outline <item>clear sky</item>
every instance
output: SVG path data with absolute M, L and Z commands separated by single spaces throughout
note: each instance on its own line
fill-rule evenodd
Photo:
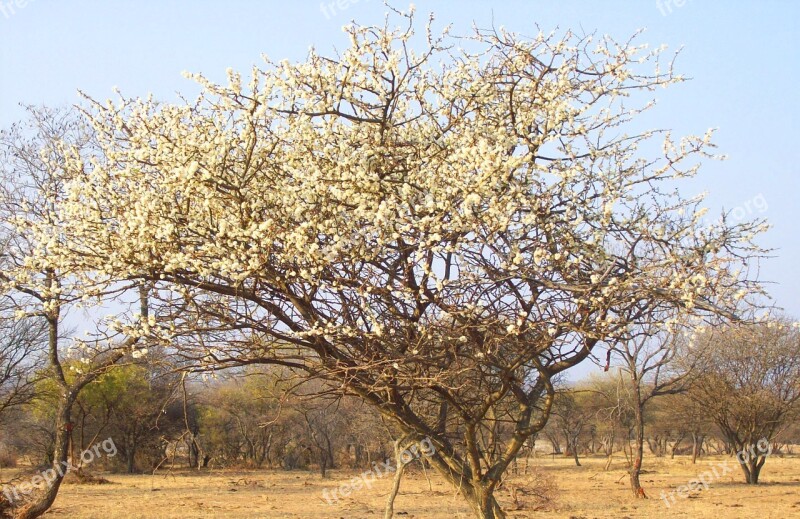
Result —
M 763 263 L 760 278 L 774 282 L 771 291 L 778 305 L 800 318 L 800 249 L 797 226 L 800 221 L 800 135 L 798 131 L 800 70 L 800 1 L 711 0 L 551 1 L 441 1 L 417 0 L 417 13 L 425 18 L 432 10 L 441 24 L 452 23 L 456 32 L 466 32 L 474 22 L 483 28 L 493 24 L 529 34 L 558 27 L 605 33 L 624 40 L 639 28 L 647 29 L 640 41 L 685 48 L 677 67 L 693 81 L 657 92 L 660 103 L 655 115 L 659 127 L 671 127 L 678 133 L 701 133 L 710 127 L 719 127 L 717 142 L 729 160 L 706 164 L 697 180 L 688 186 L 687 194 L 710 190 L 708 205 L 714 213 L 724 206 L 738 217 L 766 217 L 775 226 L 760 243 L 776 249 L 776 257 Z M 322 54 L 348 43 L 340 28 L 353 19 L 363 24 L 381 22 L 385 8 L 381 0 L 304 0 L 265 1 L 207 0 L 180 1 L 0 0 L 0 126 L 6 126 L 24 115 L 17 103 L 60 105 L 78 102 L 78 88 L 97 98 L 111 97 L 115 85 L 128 97 L 151 92 L 164 101 L 175 101 L 175 92 L 195 93 L 195 85 L 181 76 L 183 70 L 202 73 L 221 82 L 227 67 L 247 73 L 264 52 L 274 59 L 302 59 L 312 44 Z M 398 8 L 409 7 L 407 2 L 392 2 Z

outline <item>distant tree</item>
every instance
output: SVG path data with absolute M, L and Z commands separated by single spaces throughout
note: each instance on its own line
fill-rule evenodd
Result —
M 3 432 L 16 445 L 19 452 L 28 458 L 34 466 L 52 466 L 55 449 L 56 433 L 54 425 L 58 399 L 57 388 L 46 376 L 48 370 L 40 368 L 37 372 L 37 379 L 34 390 L 35 396 L 27 405 L 18 409 L 17 420 L 12 424 L 4 425 Z
M 586 390 L 591 392 L 594 411 L 592 419 L 592 426 L 604 453 L 607 457 L 606 471 L 610 466 L 618 439 L 626 442 L 629 437 L 630 424 L 633 421 L 631 407 L 628 403 L 629 393 L 625 389 L 625 384 L 621 374 L 616 370 L 611 373 L 591 377 L 582 385 Z
M 562 435 L 567 450 L 566 455 L 572 455 L 576 466 L 581 466 L 579 459 L 580 440 L 596 411 L 590 404 L 589 400 L 590 394 L 576 389 L 572 388 L 557 391 L 552 411 L 554 426 Z
M 713 421 L 709 416 L 707 411 L 686 393 L 665 397 L 662 402 L 663 411 L 660 415 L 661 423 L 670 424 L 674 427 L 686 432 L 692 443 L 691 451 L 692 463 L 696 463 L 698 457 L 702 454 L 705 442 L 713 434 L 715 427 Z
M 267 373 L 247 372 L 247 376 L 225 379 L 209 386 L 198 395 L 199 419 L 198 440 L 204 452 L 219 463 L 228 465 L 241 464 L 252 467 L 261 467 L 264 463 L 271 464 L 274 450 L 284 436 L 288 440 L 291 435 L 283 434 L 282 419 L 291 411 L 283 406 L 285 398 L 282 387 L 276 385 L 276 379 Z
M 621 370 L 627 379 L 627 388 L 630 392 L 629 402 L 632 406 L 634 431 L 634 451 L 629 469 L 631 489 L 635 497 L 647 497 L 640 483 L 640 475 L 643 461 L 645 437 L 645 414 L 652 399 L 666 395 L 675 395 L 687 390 L 692 380 L 702 367 L 703 357 L 695 350 L 690 349 L 680 332 L 673 332 L 657 324 L 648 324 L 644 326 L 632 327 L 629 335 L 615 345 L 613 351 L 620 360 Z
M 795 325 L 786 319 L 777 319 L 757 325 L 736 326 L 708 331 L 701 337 L 699 347 L 708 350 L 709 362 L 689 395 L 710 416 L 737 457 L 747 484 L 757 484 L 771 444 L 783 428 L 800 416 L 800 332 Z
M 0 316 L 0 423 L 3 423 L 6 413 L 11 410 L 27 404 L 35 396 L 36 376 L 37 364 L 43 361 L 42 356 L 46 342 L 46 323 L 41 319 L 33 318 L 18 320 L 12 316 Z
M 159 373 L 155 366 L 146 362 L 117 366 L 88 385 L 81 393 L 78 403 L 82 409 L 93 409 L 102 419 L 101 424 L 95 426 L 93 434 L 89 441 L 90 445 L 101 433 L 113 438 L 120 454 L 124 459 L 125 472 L 138 473 L 137 455 L 147 450 L 152 460 L 158 458 L 159 448 L 162 438 L 161 430 L 167 427 L 166 420 L 160 420 L 168 405 L 177 398 L 178 380 L 167 373 Z M 81 439 L 85 432 L 80 428 Z
M 302 416 L 305 423 L 309 447 L 317 459 L 321 477 L 326 477 L 327 468 L 335 468 L 336 457 L 335 450 L 340 439 L 338 435 L 345 431 L 344 422 L 348 417 L 343 413 L 338 412 L 340 408 L 335 401 L 326 401 L 322 398 L 321 401 L 313 402 L 306 401 L 306 405 L 300 405 L 297 409 Z
M 559 430 L 555 421 L 548 420 L 547 425 L 543 428 L 541 432 L 545 439 L 550 443 L 553 455 L 564 453 L 562 448 L 561 448 L 563 436 Z
M 666 397 L 670 395 L 662 395 L 661 398 L 651 400 L 645 414 L 645 438 L 649 449 L 652 454 L 661 457 L 669 454 L 673 458 L 690 434 L 686 423 L 678 417 L 677 410 L 669 407 L 671 403 Z

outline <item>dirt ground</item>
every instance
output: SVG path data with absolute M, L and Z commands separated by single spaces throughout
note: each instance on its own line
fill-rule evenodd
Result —
M 623 459 L 618 459 L 607 472 L 602 469 L 606 460 L 599 458 L 581 460 L 584 466 L 576 467 L 571 459 L 544 457 L 529 460 L 530 466 L 541 467 L 540 474 L 548 474 L 557 486 L 555 502 L 546 510 L 534 510 L 535 504 L 523 488 L 516 493 L 519 500 L 528 502 L 525 508 L 514 511 L 509 487 L 497 492 L 511 517 L 545 517 L 577 519 L 602 518 L 787 518 L 800 517 L 800 457 L 772 457 L 767 462 L 762 473 L 763 484 L 748 486 L 743 484 L 740 470 L 732 458 L 716 457 L 702 459 L 694 466 L 688 458 L 647 458 L 642 482 L 650 499 L 637 501 L 629 493 Z M 267 518 L 380 518 L 392 475 L 376 479 L 369 489 L 361 488 L 331 504 L 326 503 L 322 491 L 331 491 L 356 475 L 357 471 L 335 470 L 323 481 L 318 474 L 295 471 L 217 471 L 191 472 L 182 470 L 152 475 L 105 475 L 113 483 L 104 485 L 65 484 L 52 510 L 45 517 L 78 519 Z M 471 517 L 461 497 L 440 478 L 434 475 L 429 482 L 419 469 L 405 477 L 395 508 L 396 518 L 443 519 Z M 692 491 L 690 497 L 668 497 L 670 492 L 705 473 L 710 484 L 707 490 Z

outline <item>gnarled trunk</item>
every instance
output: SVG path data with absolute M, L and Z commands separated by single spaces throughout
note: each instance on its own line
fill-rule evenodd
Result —
M 756 485 L 759 481 L 760 472 L 766 460 L 766 456 L 753 456 L 744 462 L 740 461 L 740 466 L 745 476 L 746 483 Z
M 43 475 L 48 482 L 45 491 L 37 497 L 34 501 L 17 511 L 15 519 L 33 519 L 42 515 L 51 507 L 55 500 L 64 477 L 67 473 L 70 466 L 69 461 L 69 447 L 72 430 L 71 417 L 71 412 L 74 401 L 74 395 L 68 391 L 62 395 L 56 415 L 56 439 L 52 467 Z
M 472 509 L 477 519 L 505 519 L 506 515 L 501 508 L 494 495 L 494 490 L 481 486 L 479 487 L 463 487 L 462 494 L 465 498 Z

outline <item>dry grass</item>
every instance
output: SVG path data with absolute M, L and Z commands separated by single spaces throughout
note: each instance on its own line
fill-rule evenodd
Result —
M 362 489 L 330 506 L 322 499 L 322 492 L 352 478 L 356 472 L 332 471 L 330 479 L 322 480 L 317 474 L 277 471 L 207 471 L 202 473 L 183 471 L 157 475 L 107 475 L 112 485 L 64 485 L 52 511 L 45 517 L 78 519 L 145 518 L 149 519 L 186 518 L 371 518 L 381 516 L 391 477 L 378 479 L 370 490 Z M 770 458 L 762 473 L 763 485 L 752 487 L 742 484 L 740 470 L 732 463 L 732 471 L 713 482 L 708 490 L 698 492 L 667 507 L 659 494 L 683 485 L 727 458 L 705 458 L 693 466 L 688 458 L 670 459 L 647 458 L 642 481 L 650 500 L 635 500 L 630 493 L 622 460 L 616 461 L 608 472 L 603 471 L 604 459 L 586 459 L 579 468 L 569 459 L 547 457 L 531 460 L 531 464 L 542 468 L 542 472 L 552 475 L 557 487 L 556 497 L 547 510 L 535 511 L 540 506 L 525 500 L 535 493 L 520 487 L 525 480 L 531 481 L 530 474 L 509 482 L 498 494 L 511 517 L 596 518 L 781 518 L 800 517 L 800 458 Z M 395 508 L 397 518 L 444 519 L 471 517 L 461 498 L 438 477 L 432 476 L 431 487 L 422 473 L 415 472 L 405 477 Z M 515 489 L 521 509 L 513 511 L 512 493 Z

